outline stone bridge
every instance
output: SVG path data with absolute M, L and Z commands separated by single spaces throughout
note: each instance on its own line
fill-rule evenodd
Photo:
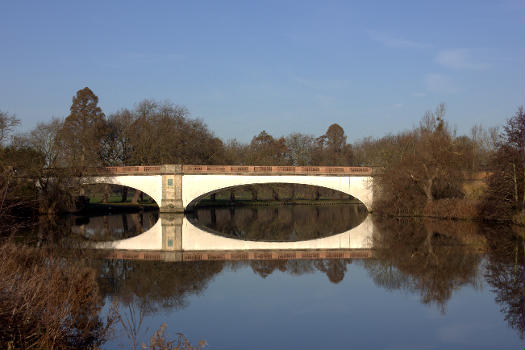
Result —
M 278 183 L 312 185 L 322 187 L 342 192 L 352 196 L 360 201 L 371 211 L 373 198 L 372 183 L 373 179 L 372 168 L 366 167 L 282 166 L 246 166 L 192 165 L 161 165 L 157 166 L 136 166 L 91 168 L 87 169 L 82 179 L 83 184 L 111 184 L 127 186 L 142 191 L 151 197 L 158 204 L 160 212 L 182 212 L 192 209 L 202 198 L 229 188 L 245 185 Z

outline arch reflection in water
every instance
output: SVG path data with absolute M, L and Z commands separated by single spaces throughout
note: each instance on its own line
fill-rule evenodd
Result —
M 307 231 L 301 240 L 288 242 L 284 241 L 277 242 L 244 240 L 221 236 L 209 228 L 195 225 L 195 218 L 190 219 L 182 214 L 165 214 L 161 213 L 157 222 L 151 229 L 138 236 L 117 241 L 96 243 L 94 247 L 102 249 L 143 250 L 188 251 L 246 250 L 250 250 L 325 249 L 363 249 L 370 248 L 373 225 L 370 215 L 359 223 L 350 220 L 348 221 L 356 225 L 338 226 L 345 231 L 338 233 L 327 231 L 331 235 L 327 237 L 320 237 L 319 230 L 314 226 L 313 230 Z M 300 232 L 301 222 L 292 224 L 292 228 L 295 235 Z M 252 233 L 247 232 L 245 236 L 252 237 Z M 332 220 L 338 220 L 335 216 Z
M 317 206 L 307 205 L 255 206 L 206 207 L 197 209 L 188 215 L 188 219 L 196 226 L 206 229 L 213 233 L 224 237 L 250 241 L 283 242 L 311 240 L 330 236 L 347 231 L 357 226 L 367 217 L 368 212 L 365 205 L 351 204 Z
M 70 227 L 70 231 L 92 241 L 105 241 L 125 239 L 139 235 L 153 227 L 158 219 L 158 211 L 144 211 L 133 213 L 120 213 L 114 214 L 93 216 L 87 215 L 73 215 L 66 217 L 64 222 L 60 223 L 64 226 Z

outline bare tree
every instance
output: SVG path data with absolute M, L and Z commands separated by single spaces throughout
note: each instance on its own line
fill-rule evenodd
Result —
M 421 215 L 424 208 L 437 199 L 462 197 L 461 187 L 462 173 L 464 165 L 455 136 L 443 118 L 445 111 L 444 105 L 440 105 L 434 112 L 427 112 L 421 121 L 420 126 L 411 131 L 387 137 L 382 154 L 382 172 L 375 180 L 378 196 L 375 205 L 377 210 L 400 215 Z
M 525 113 L 521 106 L 513 117 L 508 120 L 500 137 L 497 150 L 494 155 L 491 161 L 491 174 L 488 180 L 488 189 L 482 210 L 483 216 L 487 218 L 509 220 L 518 213 L 518 216 L 513 218 L 523 225 L 524 219 L 525 198 L 524 191 L 525 183 L 524 179 L 525 173 Z
M 315 140 L 313 136 L 296 133 L 292 133 L 286 137 L 285 142 L 287 149 L 287 153 L 286 157 L 289 164 L 296 166 L 304 166 L 312 164 L 312 154 L 315 144 Z
M 15 127 L 19 125 L 20 121 L 20 120 L 15 117 L 14 115 L 10 115 L 6 112 L 0 111 L 0 147 L 7 141 L 7 137 L 12 133 Z

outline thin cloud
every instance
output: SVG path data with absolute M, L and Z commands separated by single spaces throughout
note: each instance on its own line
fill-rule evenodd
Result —
M 412 93 L 412 96 L 417 97 L 423 97 L 427 96 L 427 94 L 423 92 L 416 92 Z
M 165 62 L 178 61 L 184 59 L 184 55 L 179 53 L 151 53 L 135 52 L 127 53 L 127 57 L 132 60 L 139 62 L 148 63 L 158 63 Z
M 371 39 L 380 43 L 387 47 L 396 48 L 427 48 L 431 46 L 425 43 L 418 42 L 404 38 L 396 37 L 383 33 L 376 32 L 371 30 L 368 34 Z
M 424 79 L 427 90 L 432 92 L 439 93 L 444 93 L 449 94 L 458 92 L 459 90 L 455 82 L 448 76 L 442 74 L 434 73 L 426 74 Z
M 311 79 L 303 77 L 296 76 L 291 79 L 301 85 L 308 88 L 316 90 L 324 90 L 341 89 L 347 87 L 350 81 L 344 80 L 321 80 Z
M 336 98 L 332 96 L 320 94 L 316 94 L 314 97 L 315 101 L 317 101 L 318 104 L 324 107 L 330 107 L 334 105 L 336 101 Z
M 440 51 L 437 55 L 435 59 L 436 62 L 441 65 L 448 68 L 459 69 L 463 69 L 480 70 L 487 69 L 488 65 L 484 63 L 476 62 L 472 57 L 471 50 L 464 48 L 457 49 L 449 49 Z

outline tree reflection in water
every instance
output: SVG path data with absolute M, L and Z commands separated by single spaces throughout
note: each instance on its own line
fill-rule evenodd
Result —
M 423 220 L 375 219 L 376 231 L 373 238 L 376 259 L 365 261 L 364 265 L 377 285 L 390 290 L 395 289 L 406 290 L 420 295 L 422 304 L 436 304 L 443 314 L 446 309 L 446 305 L 453 292 L 463 286 L 469 285 L 475 288 L 479 288 L 481 284 L 478 267 L 482 257 L 477 250 L 484 241 L 482 237 L 475 234 L 476 228 L 474 224 L 466 223 L 460 223 L 448 224 L 442 221 Z
M 524 289 L 525 283 L 524 279 L 525 271 L 524 239 L 515 231 L 524 229 L 522 227 L 496 226 L 483 227 L 483 233 L 487 237 L 488 245 L 487 253 L 488 259 L 485 277 L 492 290 L 496 295 L 495 301 L 500 305 L 500 311 L 505 315 L 505 319 L 510 326 L 519 332 L 521 339 L 525 337 L 525 310 Z
M 518 331 L 523 340 L 525 325 L 524 277 L 525 273 L 524 239 L 516 232 L 523 229 L 516 226 L 512 227 L 499 225 L 495 226 L 470 222 L 444 221 L 445 220 L 381 219 L 375 218 L 376 231 L 373 238 L 376 259 L 363 261 L 363 264 L 377 285 L 390 290 L 400 289 L 419 294 L 423 304 L 436 304 L 443 314 L 453 292 L 464 286 L 480 288 L 483 276 L 496 295 L 495 301 L 500 305 L 500 309 L 510 327 Z

